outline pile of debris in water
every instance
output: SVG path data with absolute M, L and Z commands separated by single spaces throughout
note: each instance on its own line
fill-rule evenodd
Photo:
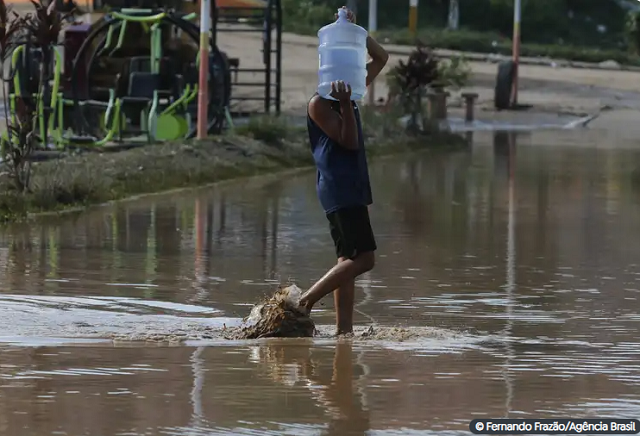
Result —
M 267 297 L 261 302 L 253 307 L 248 317 L 244 319 L 242 327 L 235 332 L 232 339 L 254 339 L 274 337 L 286 337 L 290 338 L 313 337 L 316 332 L 315 324 L 309 316 L 304 314 L 299 308 L 299 302 L 302 295 L 301 289 L 295 285 L 284 287 L 279 287 L 273 295 Z

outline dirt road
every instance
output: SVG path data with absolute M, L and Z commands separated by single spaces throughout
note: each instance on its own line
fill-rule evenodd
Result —
M 640 116 L 640 73 L 633 71 L 611 71 L 596 69 L 557 67 L 534 65 L 521 65 L 520 70 L 520 85 L 519 102 L 533 105 L 535 111 L 563 114 L 590 114 L 605 110 L 593 123 L 592 127 L 625 131 L 621 133 L 640 137 Z M 285 34 L 283 38 L 283 76 L 282 104 L 285 111 L 300 112 L 316 88 L 318 60 L 314 37 Z M 251 33 L 219 32 L 218 37 L 218 46 L 232 57 L 239 57 L 241 67 L 262 67 L 261 34 Z M 494 63 L 472 61 L 470 65 L 473 73 L 471 81 L 464 91 L 479 92 L 480 111 L 478 117 L 490 118 L 498 115 L 493 110 L 493 91 L 498 66 Z M 376 81 L 376 97 L 386 97 L 387 90 L 383 79 Z M 406 55 L 393 54 L 384 73 L 401 59 L 406 59 Z M 253 88 L 248 91 L 237 89 L 237 94 L 262 96 L 262 90 Z M 388 46 L 390 52 L 408 52 L 408 47 Z M 238 80 L 251 81 L 261 80 L 257 75 L 246 75 Z M 451 101 L 454 107 L 460 92 L 454 92 Z

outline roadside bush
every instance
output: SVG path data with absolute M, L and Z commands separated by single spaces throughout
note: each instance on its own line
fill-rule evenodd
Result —
M 377 32 L 376 37 L 381 43 L 404 45 L 415 45 L 417 40 L 423 41 L 431 47 L 440 49 L 491 54 L 512 55 L 512 43 L 511 39 L 495 32 L 484 32 L 461 29 L 454 31 L 436 28 L 427 28 L 420 30 L 416 36 L 412 35 L 406 28 L 401 29 L 385 29 Z M 640 66 L 640 56 L 634 51 L 628 51 L 624 48 L 618 49 L 601 49 L 590 46 L 580 46 L 568 44 L 539 44 L 527 43 L 524 37 L 524 42 L 521 46 L 521 56 L 551 58 L 577 62 L 598 63 L 609 60 L 613 60 L 623 65 Z M 298 12 L 299 16 L 285 19 L 285 31 L 305 35 L 315 35 L 319 28 L 331 21 L 333 10 L 327 8 L 322 14 L 308 16 L 303 12 Z M 636 37 L 627 29 L 628 44 L 631 48 L 635 47 L 630 39 Z
M 510 55 L 512 51 L 512 43 L 510 39 L 493 32 L 479 32 L 462 29 L 455 31 L 436 29 L 424 29 L 418 33 L 417 38 L 406 30 L 386 30 L 378 32 L 377 37 L 380 42 L 403 45 L 414 45 L 417 39 L 423 41 L 431 47 L 441 49 L 482 53 L 492 53 L 504 55 Z M 571 45 L 553 45 L 529 44 L 525 42 L 521 46 L 521 56 L 532 57 L 545 57 L 572 61 L 597 63 L 609 60 L 613 60 L 621 64 L 630 65 L 640 65 L 640 57 L 632 53 L 622 50 L 606 50 L 590 47 L 583 47 Z

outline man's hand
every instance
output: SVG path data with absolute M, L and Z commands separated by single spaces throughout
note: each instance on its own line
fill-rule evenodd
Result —
M 340 9 L 345 9 L 347 12 L 347 18 L 350 22 L 355 24 L 356 22 L 356 17 L 354 13 L 345 6 L 344 6 Z M 335 18 L 337 21 L 338 17 L 338 13 L 335 14 Z
M 336 81 L 331 83 L 331 91 L 330 96 L 334 98 L 340 102 L 340 103 L 347 102 L 351 101 L 351 96 L 352 90 L 351 86 L 343 81 Z

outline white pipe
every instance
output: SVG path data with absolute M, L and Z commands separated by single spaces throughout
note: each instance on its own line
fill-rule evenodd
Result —
M 377 0 L 369 0 L 369 9 L 368 30 L 369 34 L 375 34 L 377 31 L 377 8 L 378 10 Z M 369 104 L 374 105 L 375 103 L 375 82 L 373 82 L 369 85 L 368 96 Z
M 515 0 L 514 7 L 514 22 L 518 24 L 521 22 L 521 0 Z
M 377 0 L 369 0 L 369 10 L 368 29 L 369 33 L 373 33 L 377 31 Z

